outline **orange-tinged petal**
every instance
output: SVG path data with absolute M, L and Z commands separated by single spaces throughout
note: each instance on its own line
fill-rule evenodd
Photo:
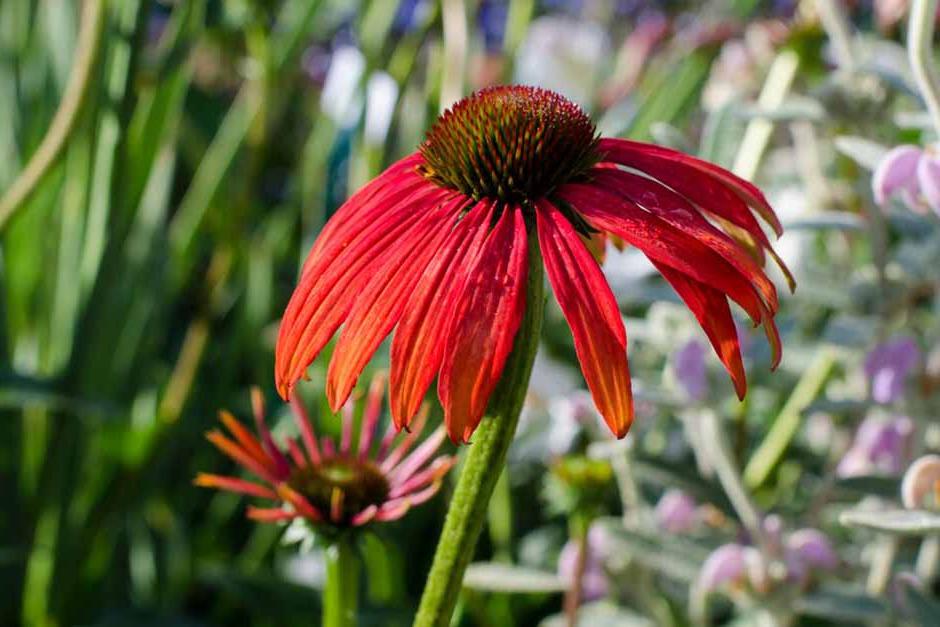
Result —
M 468 271 L 469 280 L 462 294 L 454 302 L 459 309 L 448 330 L 438 387 L 439 396 L 444 409 L 445 423 L 451 440 L 467 442 L 484 414 L 490 397 L 499 380 L 524 313 L 528 262 L 528 248 L 526 228 L 521 208 L 505 207 L 501 216 L 487 238 L 476 261 Z
M 470 266 L 478 254 L 488 233 L 492 216 L 492 205 L 487 202 L 480 202 L 467 213 L 454 228 L 420 278 L 393 338 L 391 350 L 390 389 L 390 408 L 395 425 L 400 429 L 409 425 L 421 406 L 425 393 L 439 370 L 443 357 L 445 334 L 456 306 L 456 299 L 465 284 L 468 275 L 465 268 Z
M 617 303 L 595 259 L 581 241 L 577 232 L 558 209 L 546 201 L 539 201 L 536 212 L 540 247 L 548 276 L 557 300 L 572 331 L 576 352 L 586 381 L 598 409 L 613 433 L 619 438 L 624 437 L 632 424 L 634 414 L 631 385 L 626 350 L 626 334 Z
M 269 499 L 276 499 L 277 495 L 273 490 L 262 485 L 236 478 L 206 473 L 199 473 L 195 479 L 194 484 L 201 487 L 213 488 Z
M 714 349 L 731 377 L 738 398 L 743 400 L 747 389 L 746 375 L 741 356 L 737 332 L 726 296 L 717 290 L 694 280 L 667 266 L 653 262 L 663 276 L 673 287 L 695 316 L 708 337 Z
M 418 225 L 406 234 L 387 251 L 382 267 L 378 269 L 365 288 L 358 296 L 334 350 L 327 375 L 326 394 L 333 411 L 337 411 L 349 396 L 361 372 L 378 347 L 399 320 L 424 270 L 452 228 L 459 211 L 467 201 L 461 194 L 442 201 L 438 206 L 421 209 L 427 214 Z

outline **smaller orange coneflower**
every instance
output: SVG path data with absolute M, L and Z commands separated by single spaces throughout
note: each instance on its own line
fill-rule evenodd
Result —
M 394 425 L 390 425 L 381 441 L 375 441 L 384 397 L 385 376 L 375 376 L 368 393 L 357 440 L 353 442 L 354 406 L 351 400 L 343 407 L 341 440 L 338 445 L 328 436 L 317 437 L 307 412 L 295 395 L 291 403 L 300 438 L 286 438 L 286 448 L 277 445 L 265 423 L 263 398 L 258 388 L 252 389 L 252 404 L 259 438 L 255 436 L 227 411 L 220 412 L 220 419 L 232 436 L 215 429 L 206 435 L 217 448 L 262 481 L 256 482 L 230 476 L 201 473 L 195 479 L 195 485 L 220 489 L 274 501 L 273 507 L 248 507 L 247 517 L 264 522 L 276 522 L 302 518 L 313 524 L 338 528 L 362 526 L 372 521 L 388 521 L 400 518 L 413 506 L 429 500 L 439 490 L 443 477 L 455 463 L 455 457 L 446 455 L 435 456 L 445 437 L 445 431 L 440 427 L 411 452 L 426 423 L 427 407 L 423 408 L 411 432 L 400 438 Z

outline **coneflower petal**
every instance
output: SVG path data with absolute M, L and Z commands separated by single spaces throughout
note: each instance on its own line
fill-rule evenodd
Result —
M 249 506 L 246 511 L 247 517 L 258 522 L 280 522 L 290 520 L 297 518 L 299 514 L 284 509 L 276 508 L 261 508 Z
M 368 220 L 371 213 L 377 206 L 395 202 L 395 195 L 407 194 L 416 187 L 423 185 L 424 179 L 414 168 L 423 161 L 418 153 L 414 153 L 399 160 L 350 196 L 324 226 L 307 256 L 301 275 L 310 267 L 311 262 L 323 256 L 323 250 L 339 241 L 345 241 L 362 226 L 364 220 Z
M 193 483 L 200 487 L 204 487 L 215 488 L 256 497 L 271 499 L 277 499 L 276 493 L 265 486 L 237 478 L 206 473 L 199 473 Z
M 656 216 L 615 194 L 590 185 L 570 184 L 559 189 L 558 196 L 570 203 L 595 228 L 613 233 L 641 250 L 650 258 L 675 268 L 698 281 L 715 287 L 728 295 L 744 309 L 756 324 L 763 322 L 767 308 L 762 296 L 750 282 L 718 254 L 691 236 L 671 226 Z
M 595 168 L 592 172 L 594 182 L 600 186 L 608 188 L 661 218 L 667 223 L 697 239 L 720 255 L 757 287 L 772 310 L 778 308 L 778 299 L 775 286 L 762 269 L 741 245 L 709 222 L 686 198 L 654 180 L 615 168 Z
M 602 160 L 614 162 L 643 171 L 660 180 L 704 207 L 721 206 L 733 212 L 735 222 L 741 219 L 743 228 L 749 222 L 741 211 L 739 203 L 728 203 L 732 199 L 731 194 L 745 205 L 744 210 L 747 215 L 752 215 L 747 209 L 747 204 L 754 208 L 779 236 L 783 230 L 778 218 L 763 194 L 756 186 L 719 166 L 679 151 L 652 144 L 616 138 L 602 138 L 598 145 L 598 151 L 604 156 Z
M 424 219 L 387 251 L 382 264 L 357 298 L 338 340 L 327 372 L 326 391 L 327 397 L 334 411 L 346 401 L 361 372 L 378 347 L 399 320 L 421 275 L 444 240 L 452 229 L 459 211 L 466 202 L 465 196 L 444 199 L 438 206 L 422 210 L 427 212 Z
M 490 227 L 493 207 L 487 202 L 480 202 L 470 209 L 454 228 L 420 278 L 393 337 L 391 349 L 390 388 L 390 408 L 395 425 L 399 428 L 406 427 L 419 410 L 427 390 L 440 368 L 443 356 L 445 333 L 453 313 L 457 295 L 463 287 L 467 274 L 460 269 L 471 263 L 479 253 Z
M 279 394 L 288 399 L 293 386 L 346 318 L 362 290 L 372 278 L 376 264 L 380 264 L 388 247 L 409 232 L 423 215 L 420 209 L 433 204 L 453 193 L 429 185 L 408 196 L 392 207 L 379 206 L 372 212 L 371 221 L 335 252 L 331 246 L 323 249 L 320 259 L 305 271 L 290 300 L 280 328 L 275 357 L 275 369 Z
M 726 296 L 719 291 L 696 281 L 669 267 L 659 263 L 653 262 L 662 275 L 673 287 L 695 316 L 708 337 L 714 349 L 731 377 L 738 398 L 743 400 L 747 389 L 746 375 L 742 360 L 737 332 Z
M 438 384 L 438 392 L 444 411 L 445 424 L 452 442 L 467 441 L 483 416 L 492 391 L 498 383 L 521 321 L 525 306 L 525 295 L 528 267 L 528 246 L 525 222 L 520 208 L 507 206 L 487 238 L 475 263 L 462 269 L 470 278 L 460 296 L 454 301 L 459 308 L 449 326 Z
M 626 435 L 633 420 L 633 404 L 626 348 L 626 334 L 616 301 L 596 260 L 580 240 L 577 233 L 563 214 L 548 201 L 539 201 L 536 212 L 539 242 L 547 273 L 557 300 L 572 331 L 576 351 L 584 376 L 596 405 L 613 433 L 619 438 Z

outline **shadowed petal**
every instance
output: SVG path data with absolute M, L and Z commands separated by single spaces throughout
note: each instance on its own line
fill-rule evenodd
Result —
M 276 351 L 275 368 L 279 394 L 288 399 L 293 386 L 346 318 L 362 291 L 374 275 L 376 268 L 380 267 L 387 249 L 412 230 L 424 214 L 424 210 L 452 193 L 427 185 L 390 207 L 381 206 L 375 210 L 366 224 L 347 240 L 342 241 L 338 251 L 328 246 L 304 273 L 290 300 L 280 327 Z
M 584 376 L 596 405 L 613 433 L 619 438 L 625 436 L 633 420 L 633 407 L 631 387 L 626 351 L 626 334 L 617 303 L 595 259 L 581 241 L 576 231 L 558 209 L 546 201 L 539 201 L 537 205 L 538 236 L 547 274 L 558 302 L 572 331 L 576 351 Z
M 525 305 L 525 291 L 528 268 L 528 248 L 526 228 L 521 209 L 507 206 L 488 236 L 476 261 L 468 272 L 469 279 L 463 293 L 453 301 L 459 309 L 448 328 L 443 361 L 439 376 L 438 391 L 449 436 L 454 441 L 467 441 L 484 415 L 489 398 L 499 380 L 521 321 Z
M 359 294 L 342 331 L 331 360 L 327 376 L 326 393 L 334 412 L 347 399 L 361 371 L 401 316 L 422 273 L 451 230 L 460 209 L 466 202 L 465 196 L 457 195 L 428 210 L 424 219 L 391 247 L 384 256 L 383 265 L 376 271 L 363 291 Z
M 427 389 L 439 371 L 443 356 L 445 333 L 455 308 L 456 296 L 465 284 L 468 275 L 467 269 L 478 254 L 488 232 L 492 214 L 492 206 L 487 202 L 480 202 L 468 211 L 440 247 L 435 257 L 427 267 L 414 290 L 409 304 L 394 335 L 391 351 L 390 392 L 390 407 L 394 423 L 399 429 L 408 425 L 420 407 Z

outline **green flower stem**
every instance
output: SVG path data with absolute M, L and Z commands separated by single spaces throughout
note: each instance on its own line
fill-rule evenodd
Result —
M 499 384 L 490 401 L 487 414 L 474 434 L 453 496 L 414 624 L 415 627 L 442 627 L 448 625 L 455 607 L 465 571 L 471 559 L 486 516 L 488 503 L 505 462 L 508 450 L 516 429 L 539 341 L 544 305 L 543 271 L 541 258 L 533 230 L 529 236 L 529 264 L 525 314 Z
M 933 48 L 934 22 L 938 4 L 938 0 L 914 0 L 911 5 L 907 47 L 912 69 L 919 89 L 928 109 L 936 133 L 940 136 L 940 85 L 936 77 L 933 64 Z
M 326 548 L 326 579 L 323 597 L 323 614 L 322 623 L 323 627 L 355 627 L 357 623 L 358 592 L 360 567 L 353 542 L 350 538 L 340 538 Z

